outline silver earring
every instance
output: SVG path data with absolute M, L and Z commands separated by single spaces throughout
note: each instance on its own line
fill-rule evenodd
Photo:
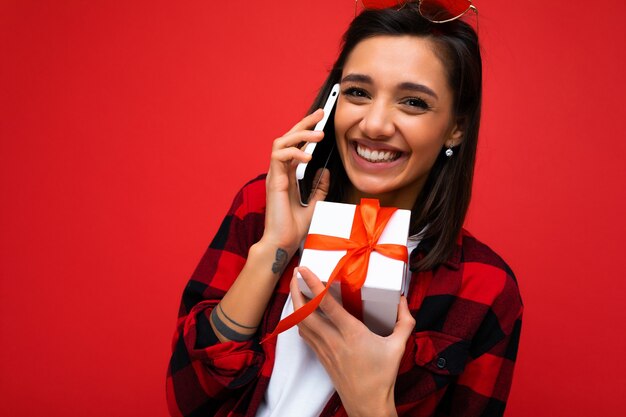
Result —
M 445 154 L 448 158 L 452 157 L 452 156 L 454 153 L 453 149 L 452 151 L 452 146 L 450 146 L 445 152 Z

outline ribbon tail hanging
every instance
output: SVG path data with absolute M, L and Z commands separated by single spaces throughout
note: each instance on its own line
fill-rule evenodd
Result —
M 272 333 L 267 336 L 260 342 L 262 343 L 271 338 L 291 328 L 299 323 L 315 311 L 330 288 L 332 283 L 339 274 L 342 269 L 351 256 L 351 252 L 348 252 L 338 263 L 332 272 L 324 289 L 316 296 L 308 302 L 280 321 Z

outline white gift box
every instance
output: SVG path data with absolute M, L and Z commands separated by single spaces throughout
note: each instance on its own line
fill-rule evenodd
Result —
M 361 290 L 361 297 L 363 304 L 363 322 L 372 331 L 382 336 L 391 334 L 397 319 L 397 310 L 401 294 L 406 294 L 411 276 L 405 263 L 401 261 L 389 258 L 374 251 L 371 254 L 365 282 Z M 320 201 L 316 204 L 308 234 L 318 234 L 346 238 L 350 238 L 356 205 Z M 325 285 L 339 260 L 348 252 L 345 250 L 327 250 L 303 249 L 299 266 L 307 266 Z M 398 209 L 389 220 L 377 243 L 407 245 L 410 216 L 409 210 Z M 341 294 L 340 283 L 338 279 L 332 282 L 329 292 L 341 303 Z M 300 290 L 311 299 L 313 295 L 299 273 L 297 277 Z

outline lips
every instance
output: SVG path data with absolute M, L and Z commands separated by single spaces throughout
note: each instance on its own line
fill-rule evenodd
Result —
M 392 162 L 398 159 L 402 154 L 402 152 L 386 149 L 372 149 L 367 147 L 360 143 L 354 143 L 354 147 L 358 156 L 372 163 L 387 163 Z

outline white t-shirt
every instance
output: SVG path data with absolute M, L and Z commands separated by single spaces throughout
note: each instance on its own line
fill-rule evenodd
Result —
M 267 391 L 255 417 L 282 417 L 286 416 L 313 417 L 318 417 L 335 391 L 332 381 L 314 352 L 299 335 L 297 325 L 278 335 L 275 358 L 275 362 Z M 292 296 L 289 294 L 281 315 L 281 320 L 293 312 Z M 409 254 L 418 246 L 419 240 L 413 236 L 409 240 L 407 245 Z

